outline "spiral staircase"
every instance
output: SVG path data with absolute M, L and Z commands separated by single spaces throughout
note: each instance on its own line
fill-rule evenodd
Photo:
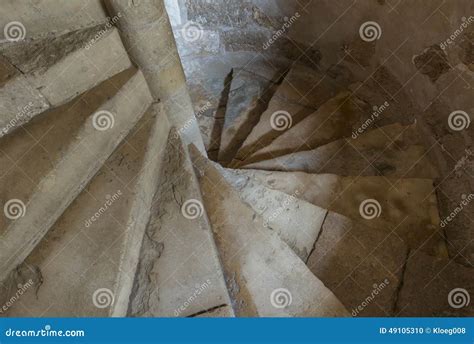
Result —
M 420 139 L 415 118 L 400 115 L 397 107 L 403 94 L 394 99 L 388 91 L 354 76 L 351 63 L 342 63 L 326 70 L 296 62 L 281 68 L 262 58 L 234 68 L 223 98 L 227 98 L 215 162 L 180 139 L 180 128 L 171 127 L 160 104 L 154 102 L 142 72 L 132 63 L 115 27 L 103 33 L 103 26 L 98 25 L 63 34 L 56 33 L 37 41 L 3 43 L 0 47 L 0 84 L 3 136 L 0 140 L 0 191 L 3 213 L 0 217 L 1 315 L 11 317 L 50 317 L 55 316 L 216 317 L 473 316 L 474 308 L 467 300 L 474 292 L 473 269 L 450 260 L 440 221 L 434 182 L 438 175 Z M 388 77 L 391 85 L 398 86 L 396 79 Z

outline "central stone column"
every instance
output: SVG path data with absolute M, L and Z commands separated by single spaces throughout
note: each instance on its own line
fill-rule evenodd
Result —
M 206 154 L 201 134 L 195 117 L 191 99 L 188 92 L 185 78 L 172 30 L 163 0 L 105 0 L 106 6 L 121 32 L 122 40 L 132 60 L 143 72 L 155 101 L 161 101 L 170 122 L 174 125 L 186 144 L 194 143 L 199 150 Z

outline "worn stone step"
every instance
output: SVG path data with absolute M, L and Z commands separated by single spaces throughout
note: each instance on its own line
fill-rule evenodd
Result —
M 262 218 L 255 213 L 251 208 L 240 200 L 237 193 L 225 180 L 215 168 L 192 147 L 193 162 L 200 180 L 203 198 L 209 217 L 225 274 L 227 284 L 237 316 L 347 316 L 348 312 L 328 288 L 308 270 L 304 263 L 276 233 L 264 227 Z
M 298 198 L 299 191 L 297 189 L 294 195 L 289 195 L 283 192 L 269 188 L 256 181 L 252 178 L 234 173 L 232 169 L 224 169 L 215 164 L 215 166 L 226 180 L 226 181 L 238 191 L 240 199 L 251 207 L 263 220 L 264 226 L 278 233 L 281 239 L 304 261 L 306 261 L 320 232 L 324 220 L 327 214 L 326 210 Z
M 351 138 L 344 138 L 319 147 L 315 149 L 285 155 L 274 159 L 257 162 L 245 166 L 242 168 L 282 171 L 300 171 L 310 173 L 330 173 L 345 176 L 369 176 L 382 175 L 401 178 L 428 178 L 435 179 L 438 175 L 435 168 L 427 158 L 425 148 L 417 143 L 416 136 L 416 125 L 404 126 L 397 123 L 365 132 L 359 135 L 353 134 Z
M 474 305 L 471 299 L 474 294 L 474 268 L 465 266 L 457 263 L 453 260 L 441 259 L 417 252 L 412 254 L 406 265 L 403 280 L 397 305 L 397 315 L 403 317 L 409 317 L 413 316 L 422 317 L 470 317 L 474 316 Z
M 102 25 L 94 27 L 32 41 L 23 41 L 12 43 L 5 43 L 0 45 L 0 73 L 4 74 L 0 78 L 0 111 L 5 114 L 0 120 L 0 135 L 5 135 L 32 118 L 48 109 L 54 108 L 69 101 L 103 81 L 124 70 L 131 67 L 131 63 L 121 41 L 117 29 L 113 28 L 106 29 Z
M 243 161 L 242 165 L 263 160 L 266 160 L 290 153 L 312 149 L 344 137 L 350 137 L 355 123 L 365 116 L 366 104 L 357 98 L 352 96 L 350 92 L 344 91 L 324 104 L 316 111 L 294 126 L 288 128 L 269 145 L 257 151 Z
M 54 223 L 101 167 L 104 162 L 133 127 L 150 105 L 152 101 L 146 82 L 141 72 L 137 72 L 116 92 L 110 92 L 110 86 L 115 91 L 115 86 L 106 82 L 98 87 L 99 93 L 90 92 L 92 103 L 78 103 L 77 109 L 73 104 L 62 109 L 72 111 L 67 116 L 69 121 L 61 122 L 58 117 L 48 117 L 35 128 L 40 131 L 38 137 L 46 136 L 53 151 L 41 146 L 39 139 L 29 138 L 35 143 L 26 148 L 21 139 L 7 136 L 6 146 L 15 141 L 19 141 L 19 150 L 23 150 L 23 155 L 18 154 L 11 171 L 7 171 L 10 175 L 9 179 L 2 178 L 1 183 L 13 183 L 8 187 L 2 187 L 1 190 L 8 190 L 8 197 L 4 200 L 12 200 L 11 204 L 4 203 L 6 222 L 6 228 L 1 234 L 0 247 L 0 280 L 2 280 L 26 258 L 41 240 Z M 42 147 L 37 156 L 30 157 L 29 161 L 19 161 L 27 154 L 32 153 L 31 148 Z M 25 173 L 34 173 L 34 180 Z M 9 156 L 5 154 L 3 159 L 11 161 Z M 24 185 L 20 184 L 24 180 L 28 181 Z M 62 122 L 58 128 L 54 126 Z M 20 162 L 25 164 L 23 169 Z
M 298 197 L 322 208 L 330 210 L 375 228 L 388 228 L 402 238 L 411 249 L 420 249 L 431 254 L 443 257 L 447 256 L 445 239 L 439 229 L 439 217 L 437 207 L 437 201 L 432 180 L 428 179 L 415 178 L 399 179 L 383 177 L 345 177 L 329 174 L 309 174 L 301 172 L 275 172 L 256 170 L 236 170 L 235 173 L 253 178 L 268 187 L 293 195 L 298 191 Z
M 69 0 L 59 7 L 55 1 L 48 0 L 33 3 L 35 4 L 18 2 L 13 0 L 2 1 L 2 7 L 0 11 L 0 28 L 10 27 L 10 30 L 1 30 L 0 35 L 0 41 L 11 39 L 17 39 L 32 40 L 65 33 L 106 23 L 108 19 L 100 0 Z M 6 32 L 10 33 L 7 38 Z M 114 19 L 110 17 L 109 22 Z M 18 30 L 16 34 L 14 28 Z
M 341 301 L 354 317 L 365 316 L 393 316 L 404 265 L 407 258 L 408 250 L 406 244 L 396 233 L 392 233 L 388 228 L 380 227 L 374 228 L 360 222 L 330 211 L 323 224 L 319 237 L 307 262 L 309 268 Z
M 162 317 L 191 316 L 224 305 L 231 305 L 209 223 L 204 208 L 199 189 L 189 157 L 175 131 L 170 134 L 159 179 L 159 185 L 153 201 L 150 221 L 148 225 L 139 258 L 140 264 L 134 286 L 134 290 L 128 316 L 158 316 Z
M 139 250 L 150 213 L 151 202 L 156 186 L 159 167 L 170 128 L 164 113 L 155 107 L 150 107 L 123 142 L 107 160 L 96 175 L 62 215 L 20 267 L 16 269 L 11 277 L 7 296 L 16 293 L 17 284 L 25 285 L 30 279 L 35 282 L 8 311 L 6 316 L 49 316 L 53 317 L 104 316 L 125 316 L 129 305 L 129 299 L 134 279 Z
M 328 100 L 335 96 L 345 88 L 345 84 L 338 82 L 329 76 L 299 64 L 295 64 L 290 70 L 283 80 L 281 85 L 277 88 L 265 112 L 261 115 L 260 120 L 240 148 L 231 166 L 234 167 L 240 166 L 240 162 L 245 160 L 255 152 L 266 146 L 286 131 L 280 129 L 289 126 L 294 126 L 316 110 Z
M 269 101 L 273 94 L 276 85 L 268 80 L 251 72 L 239 68 L 233 70 L 232 82 L 231 82 L 221 135 L 218 159 L 221 164 L 226 165 L 230 162 L 240 147 L 259 120 L 261 114 L 265 109 Z

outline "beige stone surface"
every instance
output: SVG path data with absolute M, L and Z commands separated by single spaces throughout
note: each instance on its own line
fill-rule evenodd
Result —
M 238 195 L 211 164 L 193 150 L 193 162 L 199 175 L 204 200 L 212 227 L 224 270 L 228 287 L 237 316 L 348 316 L 345 308 L 329 289 L 307 269 L 303 261 L 273 232 L 263 226 L 263 220 L 251 208 L 240 201 Z
M 147 147 L 156 115 L 150 108 L 117 149 L 104 164 L 97 174 L 66 210 L 12 277 L 15 283 L 9 288 L 14 294 L 16 284 L 20 283 L 24 284 L 31 278 L 36 282 L 8 312 L 8 316 L 92 317 L 109 316 L 120 300 L 118 291 L 124 281 L 118 278 L 119 274 L 133 283 L 134 274 L 124 269 L 122 262 L 126 250 L 128 237 L 139 222 L 133 209 L 137 201 L 144 208 L 142 201 L 147 195 L 143 192 L 138 192 L 140 187 L 138 183 L 143 181 L 140 175 L 146 163 Z
M 328 174 L 310 174 L 299 172 L 274 172 L 254 170 L 239 170 L 238 173 L 254 178 L 266 186 L 282 191 L 290 195 L 297 190 L 302 191 L 298 197 L 318 206 L 338 213 L 376 228 L 382 227 L 398 234 L 407 244 L 412 249 L 421 249 L 432 254 L 442 257 L 446 257 L 446 244 L 438 226 L 440 220 L 437 208 L 437 202 L 432 180 L 412 178 L 400 179 L 381 177 L 344 177 Z M 366 200 L 376 200 L 367 202 L 375 205 L 373 214 L 368 211 L 360 211 L 361 205 Z M 369 218 L 363 218 L 362 214 Z
M 126 136 L 153 101 L 141 72 L 136 72 L 124 86 L 111 98 L 100 105 L 93 111 L 75 134 L 59 158 L 46 173 L 40 177 L 38 183 L 24 202 L 25 206 L 24 216 L 9 222 L 8 226 L 2 234 L 0 259 L 2 263 L 0 273 L 1 281 L 18 265 L 28 256 L 54 223 L 96 173 L 122 140 Z M 100 118 L 94 122 L 97 111 L 106 111 L 109 122 L 113 118 L 114 125 L 106 125 L 107 130 L 97 130 L 103 122 Z
M 365 116 L 365 103 L 354 97 L 348 92 L 343 92 L 338 95 L 327 102 L 316 111 L 294 126 L 288 128 L 269 145 L 257 151 L 244 161 L 244 164 L 267 159 L 298 151 L 312 149 L 344 137 L 351 137 L 354 124 Z
M 243 168 L 282 171 L 298 171 L 310 173 L 330 173 L 345 176 L 371 176 L 382 175 L 401 178 L 437 178 L 437 173 L 435 168 L 428 158 L 426 150 L 422 145 L 416 144 L 416 125 L 405 126 L 394 124 L 365 132 L 359 136 L 341 139 L 319 147 L 313 150 L 304 151 L 288 154 L 274 159 L 252 163 Z
M 134 285 L 128 316 L 162 317 L 191 316 L 222 305 L 231 305 L 208 220 L 193 169 L 183 145 L 176 135 L 176 131 L 171 131 L 167 144 L 163 167 L 159 177 L 159 185 L 153 201 L 150 221 L 148 225 L 139 258 L 140 263 Z

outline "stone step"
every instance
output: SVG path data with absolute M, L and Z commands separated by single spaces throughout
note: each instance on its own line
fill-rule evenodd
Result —
M 260 120 L 240 148 L 231 167 L 236 167 L 240 166 L 240 161 L 243 161 L 257 151 L 269 144 L 280 135 L 284 133 L 284 130 L 275 130 L 275 128 L 280 129 L 286 125 L 290 125 L 294 126 L 316 110 L 328 100 L 335 96 L 345 88 L 345 84 L 338 82 L 332 78 L 317 71 L 296 63 L 285 77 L 282 83 L 276 90 L 265 112 L 261 115 Z M 291 124 L 286 124 L 286 121 L 291 121 Z
M 404 240 L 411 249 L 419 249 L 442 258 L 447 256 L 446 245 L 444 238 L 439 228 L 439 217 L 437 207 L 437 200 L 432 180 L 417 178 L 397 179 L 380 176 L 372 177 L 345 177 L 329 174 L 309 174 L 301 172 L 275 172 L 256 170 L 235 170 L 235 173 L 253 178 L 267 187 L 282 191 L 289 195 L 295 195 L 298 191 L 298 197 L 317 206 L 340 214 L 374 228 L 387 228 Z
M 8 312 L 6 316 L 87 317 L 125 316 L 129 305 L 129 299 L 133 284 L 139 250 L 150 213 L 151 202 L 156 185 L 159 167 L 170 127 L 164 113 L 151 106 L 123 142 L 107 160 L 97 174 L 67 209 L 23 263 L 13 274 L 7 296 L 16 293 L 17 284 L 25 285 L 30 279 L 34 282 Z
M 308 270 L 303 261 L 275 233 L 264 226 L 263 219 L 239 199 L 237 192 L 231 187 L 209 161 L 203 158 L 194 147 L 191 147 L 193 162 L 200 180 L 203 197 L 213 230 L 234 308 L 237 316 L 261 316 L 266 317 L 287 316 L 347 316 L 348 312 L 328 288 Z
M 276 232 L 280 237 L 302 260 L 306 262 L 310 253 L 319 234 L 324 220 L 327 214 L 326 210 L 298 198 L 298 192 L 293 195 L 289 195 L 283 192 L 269 188 L 257 182 L 252 178 L 234 173 L 232 169 L 224 169 L 215 164 L 215 166 L 230 185 L 239 192 L 240 199 L 251 207 L 264 221 L 264 226 Z
M 242 165 L 254 162 L 271 159 L 279 156 L 300 151 L 310 150 L 341 138 L 351 136 L 354 124 L 365 116 L 365 112 L 366 104 L 355 97 L 351 96 L 350 92 L 344 91 L 324 104 L 316 111 L 294 126 L 285 129 L 283 134 L 282 134 L 272 141 L 270 145 L 260 149 L 244 160 Z
M 339 298 L 346 308 L 352 312 L 353 316 L 383 316 L 392 315 L 404 264 L 406 260 L 408 250 L 403 240 L 396 234 L 385 228 L 373 228 L 333 212 L 323 209 L 297 198 L 298 194 L 290 196 L 279 191 L 270 189 L 249 177 L 236 174 L 231 170 L 216 167 L 228 183 L 238 190 L 240 199 L 252 207 L 252 209 L 264 219 L 264 225 L 277 233 L 280 237 L 308 266 L 313 273 Z M 365 305 L 367 297 L 372 299 Z
M 330 173 L 345 176 L 371 176 L 382 175 L 401 178 L 426 178 L 435 179 L 438 175 L 435 168 L 427 158 L 425 148 L 421 145 L 416 144 L 416 125 L 404 126 L 397 123 L 365 132 L 359 136 L 353 133 L 352 137 L 338 140 L 311 150 L 288 154 L 274 159 L 257 162 L 245 166 L 242 168 L 281 171 L 300 171 L 310 173 Z
M 325 220 L 320 234 L 312 252 L 307 262 L 309 268 L 341 301 L 354 317 L 363 316 L 393 316 L 404 265 L 407 258 L 408 249 L 403 240 L 395 233 L 391 233 L 389 229 L 383 227 L 373 228 L 362 223 L 330 211 Z
M 397 305 L 397 315 L 403 317 L 410 317 L 415 316 L 420 317 L 472 317 L 474 314 L 474 305 L 471 298 L 474 294 L 474 268 L 465 266 L 457 263 L 453 260 L 441 259 L 420 253 L 412 254 L 406 265 L 403 281 Z
M 176 131 L 172 131 L 167 144 L 163 168 L 159 177 L 159 185 L 153 201 L 150 219 L 139 258 L 140 262 L 134 286 L 129 312 L 129 316 L 163 317 L 190 316 L 224 305 L 231 305 L 210 226 L 204 208 L 196 178 L 187 152 L 178 138 Z
M 31 3 L 22 3 L 15 1 L 3 1 L 0 18 L 0 27 L 5 28 L 9 24 L 10 30 L 1 30 L 0 35 L 0 41 L 4 41 L 23 38 L 28 41 L 86 28 L 106 23 L 108 19 L 100 0 L 69 0 L 60 7 L 53 1 L 39 1 L 34 3 L 33 7 Z M 6 37 L 5 32 L 10 32 L 10 36 Z M 16 35 L 14 28 L 18 30 Z M 110 17 L 109 22 L 114 20 Z
M 231 161 L 240 147 L 259 120 L 261 114 L 267 106 L 276 85 L 268 80 L 251 72 L 239 68 L 233 70 L 232 82 L 231 82 L 221 135 L 218 159 L 221 164 L 226 165 Z
M 12 200 L 4 204 L 4 213 L 8 220 L 3 219 L 6 229 L 1 233 L 0 248 L 0 282 L 30 254 L 58 218 L 97 172 L 105 161 L 134 126 L 152 102 L 146 82 L 141 72 L 137 72 L 116 92 L 110 92 L 111 87 L 115 91 L 115 86 L 107 81 L 90 93 L 90 105 L 83 100 L 76 108 L 73 103 L 65 106 L 59 112 L 51 111 L 57 116 L 46 116 L 44 120 L 39 122 L 36 128 L 38 137 L 44 136 L 53 148 L 50 153 L 46 147 L 42 147 L 38 139 L 31 137 L 29 147 L 16 135 L 7 136 L 5 144 L 14 152 L 23 151 L 23 155 L 18 154 L 16 159 L 4 154 L 3 159 L 13 166 L 9 178 L 2 178 L 1 182 L 5 183 L 1 190 L 8 190 L 8 196 L 4 200 Z M 40 147 L 37 155 L 30 156 L 30 160 L 21 160 L 27 154 L 33 154 L 32 148 Z M 19 142 L 20 147 L 10 146 L 15 140 Z M 24 172 L 34 173 L 34 179 Z M 62 122 L 61 116 L 65 116 L 66 121 Z M 71 112 L 66 115 L 65 110 Z
M 24 41 L 12 43 L 5 43 L 0 45 L 0 74 L 0 111 L 5 114 L 0 121 L 0 136 L 5 135 L 44 111 L 62 105 L 114 75 L 132 66 L 116 28 L 106 29 L 101 25 L 94 27 L 33 41 Z

